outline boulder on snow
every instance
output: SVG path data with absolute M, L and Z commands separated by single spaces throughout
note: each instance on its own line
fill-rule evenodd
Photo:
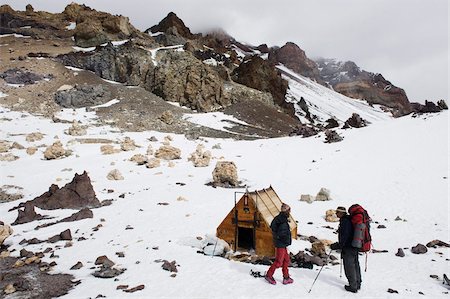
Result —
M 12 235 L 13 231 L 11 227 L 9 225 L 2 222 L 1 224 L 0 222 L 0 247 L 4 242 L 10 235 Z
M 346 121 L 343 127 L 343 129 L 346 129 L 351 127 L 355 128 L 359 128 L 367 126 L 367 121 L 363 119 L 362 119 L 360 115 L 356 113 L 353 113 L 351 117 Z
M 112 170 L 108 173 L 107 178 L 109 180 L 124 180 L 124 178 L 121 173 L 118 169 L 114 169 Z
M 315 200 L 318 201 L 327 201 L 332 200 L 330 194 L 330 190 L 326 188 L 321 188 L 317 195 Z
M 62 143 L 58 140 L 59 141 L 54 142 L 51 146 L 47 147 L 44 153 L 44 158 L 47 160 L 57 159 L 68 155 L 70 152 L 65 150 L 63 147 Z
M 200 144 L 196 147 L 196 151 L 191 154 L 188 159 L 188 161 L 192 161 L 195 167 L 208 167 L 212 156 L 210 151 L 204 151 L 204 146 Z
M 395 255 L 400 257 L 404 257 L 405 255 L 405 254 L 402 248 L 398 248 L 398 250 L 396 254 Z
M 27 135 L 26 136 L 26 141 L 31 142 L 33 142 L 38 141 L 43 139 L 44 135 L 42 133 L 38 132 L 35 132 L 31 133 Z
M 444 242 L 440 240 L 436 240 L 438 239 L 431 241 L 426 244 L 426 248 L 427 247 L 431 248 L 430 247 L 434 248 L 439 247 L 450 247 L 450 245 L 449 244 Z
M 414 245 L 411 249 L 411 252 L 415 254 L 423 254 L 427 252 L 428 250 L 426 246 L 422 244 L 421 245 L 420 243 L 415 246 Z
M 16 219 L 12 224 L 13 225 L 23 224 L 26 223 L 31 222 L 35 220 L 39 220 L 44 219 L 44 216 L 40 215 L 35 212 L 34 205 L 29 202 L 25 204 L 24 209 L 23 211 L 19 209 L 18 211 L 18 215 Z
M 148 160 L 147 157 L 141 154 L 137 154 L 133 155 L 130 159 L 130 161 L 137 163 L 137 165 L 142 165 L 146 164 Z
M 100 148 L 101 152 L 103 155 L 107 155 L 116 153 L 120 152 L 120 149 L 115 149 L 113 145 L 109 145 L 110 144 L 106 145 L 102 145 Z
M 78 121 L 74 121 L 72 124 L 72 126 L 65 132 L 67 135 L 76 136 L 82 136 L 87 134 L 87 133 L 86 129 L 83 126 L 82 127 Z
M 36 153 L 37 149 L 37 147 L 29 147 L 26 149 L 26 153 L 29 155 L 34 155 Z
M 343 136 L 342 138 L 336 131 L 332 130 L 326 130 L 325 133 L 326 137 L 325 139 L 325 143 L 332 143 L 339 142 L 343 140 Z
M 125 139 L 120 143 L 122 151 L 131 151 L 135 150 L 137 146 L 134 141 L 129 137 L 125 137 Z
M 326 211 L 325 220 L 328 222 L 339 222 L 339 218 L 336 215 L 336 211 L 334 209 L 330 209 Z
M 150 158 L 146 165 L 147 168 L 154 168 L 159 167 L 161 163 L 160 159 L 156 158 Z
M 61 188 L 54 184 L 50 186 L 49 190 L 33 200 L 22 203 L 14 209 L 24 207 L 27 203 L 31 203 L 33 205 L 42 209 L 49 210 L 65 208 L 72 209 L 81 209 L 87 207 L 99 207 L 100 203 L 96 196 L 90 178 L 85 170 L 82 175 L 75 174 L 75 175 L 72 181 Z
M 167 160 L 181 159 L 181 150 L 172 146 L 168 145 L 162 145 L 155 153 L 155 157 L 158 158 L 162 159 Z
M 238 186 L 239 183 L 238 178 L 237 172 L 237 168 L 234 162 L 230 161 L 218 161 L 214 169 L 212 174 L 213 176 L 213 184 L 217 186 Z
M 302 201 L 306 202 L 310 204 L 315 201 L 315 197 L 312 195 L 306 194 L 302 194 L 300 197 L 300 201 Z

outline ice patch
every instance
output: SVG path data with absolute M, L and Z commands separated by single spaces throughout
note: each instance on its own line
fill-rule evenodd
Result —
M 0 91 L 0 98 L 8 96 L 8 95 Z
M 90 107 L 92 108 L 102 108 L 111 106 L 120 102 L 120 100 L 116 99 L 114 99 L 104 104 L 99 105 L 95 106 Z
M 83 71 L 83 69 L 78 68 L 70 66 L 64 66 L 68 69 L 74 71 Z
M 96 48 L 97 47 L 92 47 L 82 48 L 84 47 L 73 46 L 72 48 L 77 52 L 91 52 L 95 50 Z
M 230 123 L 235 123 L 247 126 L 249 126 L 249 124 L 245 122 L 239 120 L 233 116 L 227 115 L 222 112 L 208 112 L 210 113 L 186 114 L 183 115 L 183 119 L 195 124 L 223 131 L 230 132 L 228 129 L 233 125 Z
M 0 38 L 5 37 L 14 36 L 12 37 L 21 38 L 30 38 L 30 36 L 26 36 L 19 34 L 2 34 L 4 35 L 0 35 Z

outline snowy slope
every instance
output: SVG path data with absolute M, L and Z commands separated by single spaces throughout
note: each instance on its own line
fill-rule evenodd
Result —
M 287 101 L 297 103 L 303 97 L 306 102 L 311 114 L 317 116 L 319 122 L 324 122 L 330 118 L 334 118 L 341 123 L 345 122 L 353 113 L 357 113 L 364 119 L 371 122 L 393 118 L 387 113 L 382 111 L 380 106 L 376 105 L 372 107 L 365 101 L 350 98 L 343 95 L 321 85 L 315 82 L 310 79 L 296 73 L 281 64 L 276 67 L 282 72 L 282 77 L 288 81 L 289 85 L 287 96 Z M 304 117 L 305 113 L 297 106 L 297 112 L 301 112 L 304 114 L 298 116 L 302 122 L 310 122 Z
M 396 248 L 407 248 L 436 239 L 449 243 L 448 160 L 448 112 L 415 118 L 407 117 L 374 123 L 366 128 L 343 131 L 344 142 L 325 145 L 323 135 L 313 138 L 290 137 L 255 141 L 240 141 L 216 139 L 187 140 L 183 135 L 173 135 L 172 145 L 182 149 L 182 159 L 175 161 L 175 168 L 164 162 L 160 168 L 148 169 L 128 161 L 133 154 L 145 152 L 148 145 L 158 148 L 166 135 L 158 132 L 127 133 L 110 127 L 90 126 L 86 137 L 120 140 L 129 135 L 141 147 L 131 152 L 104 155 L 100 154 L 100 144 L 83 144 L 68 141 L 75 139 L 63 133 L 70 125 L 0 108 L 0 139 L 18 142 L 25 146 L 53 143 L 56 134 L 67 149 L 73 150 L 73 155 L 64 159 L 48 161 L 43 159 L 43 147 L 31 157 L 22 150 L 11 150 L 21 158 L 12 162 L 0 162 L 0 184 L 19 186 L 25 196 L 21 201 L 0 204 L 0 218 L 9 224 L 16 219 L 17 211 L 7 212 L 12 206 L 40 195 L 54 182 L 61 187 L 72 179 L 75 173 L 88 172 L 99 200 L 114 199 L 113 205 L 93 210 L 95 218 L 69 223 L 62 223 L 35 231 L 36 225 L 57 220 L 72 214 L 72 210 L 37 211 L 56 218 L 14 226 L 15 234 L 7 240 L 17 255 L 22 246 L 17 244 L 24 238 L 48 238 L 70 227 L 74 239 L 73 246 L 57 249 L 58 259 L 50 259 L 47 254 L 43 260 L 49 262 L 55 260 L 58 264 L 52 272 L 71 273 L 82 282 L 63 298 L 94 298 L 99 294 L 112 298 L 294 298 L 308 296 L 315 298 L 356 298 L 342 289 L 347 280 L 339 277 L 339 266 L 328 266 L 324 268 L 310 295 L 308 291 L 319 269 L 289 269 L 295 284 L 273 286 L 249 275 L 250 269 L 264 272 L 268 266 L 246 264 L 195 253 L 198 249 L 188 245 L 198 243 L 197 237 L 212 234 L 233 206 L 234 192 L 244 190 L 208 187 L 204 184 L 212 180 L 212 171 L 218 158 L 235 161 L 240 179 L 252 190 L 272 186 L 284 201 L 291 205 L 294 218 L 298 221 L 300 234 L 335 240 L 336 236 L 326 225 L 337 226 L 324 221 L 325 210 L 341 205 L 348 206 L 356 202 L 366 207 L 374 220 L 385 225 L 386 229 L 373 228 L 374 248 L 389 252 L 368 255 L 368 272 L 363 273 L 363 286 L 357 298 L 387 298 L 424 297 L 418 293 L 423 292 L 427 298 L 448 298 L 447 290 L 440 281 L 430 278 L 430 274 L 449 274 L 449 248 L 430 249 L 425 255 L 413 255 L 408 248 L 404 258 L 395 257 Z M 91 276 L 93 263 L 99 255 L 106 255 L 120 266 L 128 269 L 117 279 L 101 279 Z M 196 168 L 186 159 L 201 142 L 216 157 L 208 168 Z M 309 204 L 298 200 L 301 194 L 316 194 L 322 186 L 331 190 L 332 201 Z M 158 259 L 177 260 L 178 272 L 175 278 L 162 269 Z M 135 293 L 125 293 L 115 288 L 120 284 L 145 285 L 145 289 Z M 47 134 L 43 140 L 33 143 L 25 142 L 25 134 L 36 131 Z M 70 112 L 73 118 L 92 124 L 92 117 L 79 109 Z M 106 180 L 107 173 L 116 167 L 126 178 L 122 181 Z M 295 240 L 289 250 L 294 253 L 310 247 L 309 242 Z M 41 251 L 50 244 L 27 245 L 26 250 Z M 364 118 L 378 119 L 376 114 L 361 108 Z M 79 261 L 85 265 L 79 270 L 68 270 Z M 387 294 L 387 288 L 397 289 L 399 294 Z M 125 253 L 125 258 L 118 258 L 115 253 L 121 251 Z M 281 273 L 278 269 L 274 276 L 280 283 Z M 91 229 L 101 223 L 103 227 L 95 232 Z M 152 136 L 157 136 L 158 142 L 147 141 Z M 398 216 L 408 221 L 393 221 Z M 82 236 L 87 237 L 85 241 L 75 241 Z M 163 201 L 170 205 L 157 205 Z M 124 230 L 129 225 L 135 229 Z M 187 200 L 177 200 L 181 196 Z

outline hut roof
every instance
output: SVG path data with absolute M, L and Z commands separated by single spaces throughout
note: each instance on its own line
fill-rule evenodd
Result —
M 257 190 L 253 192 L 248 192 L 247 194 L 254 202 L 257 209 L 261 214 L 264 220 L 269 226 L 274 218 L 276 216 L 280 213 L 281 209 L 282 201 L 270 185 L 268 189 Z M 289 224 L 291 232 L 297 225 L 292 215 L 289 216 L 290 219 Z

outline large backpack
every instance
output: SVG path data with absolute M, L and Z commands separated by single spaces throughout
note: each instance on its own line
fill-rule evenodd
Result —
M 354 229 L 354 233 L 352 242 L 352 246 L 358 248 L 360 252 L 367 252 L 371 250 L 371 243 L 372 239 L 370 233 L 370 225 L 371 219 L 368 214 L 366 210 L 361 206 L 356 203 L 349 208 L 349 212 Z

